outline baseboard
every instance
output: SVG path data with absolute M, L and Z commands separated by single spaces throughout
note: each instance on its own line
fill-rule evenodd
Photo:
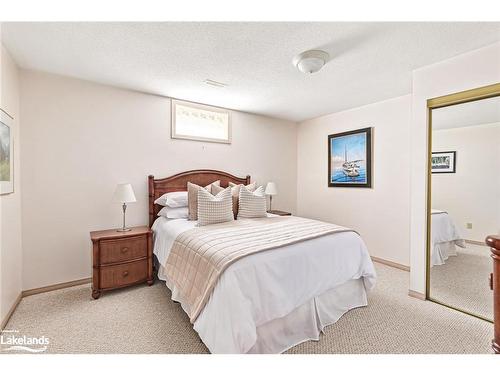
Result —
M 409 272 L 410 271 L 410 267 L 402 264 L 387 260 L 373 256 L 371 256 L 371 259 L 375 262 L 379 263 L 395 268 L 405 271 Z
M 425 294 L 411 290 L 409 290 L 408 293 L 409 296 L 415 298 L 422 300 L 426 300 L 426 298 Z
M 81 279 L 68 282 L 61 283 L 33 289 L 25 290 L 22 293 L 22 297 L 30 296 L 33 295 L 47 292 L 65 288 L 76 286 L 84 284 L 91 283 L 92 279 L 90 278 L 84 278 L 86 279 Z
M 86 278 L 67 282 L 61 283 L 38 288 L 31 289 L 22 291 L 18 296 L 6 316 L 2 321 L 0 326 L 0 330 L 4 329 L 20 302 L 24 297 L 56 290 L 89 283 L 93 280 L 90 278 Z
M 473 240 L 469 240 L 465 239 L 465 242 L 471 244 L 482 246 L 488 247 L 485 242 Z
M 0 325 L 0 330 L 3 330 L 7 324 L 13 314 L 20 302 L 22 298 L 22 293 L 21 291 L 8 312 L 6 316 L 2 321 Z

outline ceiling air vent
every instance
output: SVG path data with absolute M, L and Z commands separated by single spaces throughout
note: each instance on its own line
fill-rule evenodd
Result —
M 229 85 L 226 84 L 221 82 L 220 82 L 209 79 L 205 79 L 204 82 L 205 84 L 217 87 L 223 88 Z

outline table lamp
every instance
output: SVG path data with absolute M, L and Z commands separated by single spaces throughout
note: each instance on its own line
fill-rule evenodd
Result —
M 126 227 L 126 213 L 127 203 L 136 202 L 136 198 L 132 186 L 128 182 L 123 184 L 118 184 L 114 193 L 113 200 L 116 202 L 122 203 L 123 213 L 123 227 L 116 231 L 123 232 L 130 231 L 131 229 Z
M 268 182 L 268 183 L 265 190 L 265 194 L 270 196 L 270 212 L 272 209 L 272 197 L 273 195 L 277 195 L 277 188 L 275 183 L 273 182 Z

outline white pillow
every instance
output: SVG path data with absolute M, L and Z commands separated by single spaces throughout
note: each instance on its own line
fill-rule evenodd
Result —
M 183 207 L 173 208 L 166 206 L 159 211 L 158 216 L 162 216 L 166 218 L 173 219 L 187 219 L 188 217 L 188 207 Z
M 239 195 L 239 205 L 238 214 L 237 218 L 250 218 L 267 217 L 266 206 L 266 198 L 264 194 L 264 188 L 261 186 L 256 189 L 252 192 L 244 186 L 241 185 Z
M 188 207 L 188 191 L 179 191 L 177 192 L 172 192 L 164 194 L 160 197 L 154 201 L 154 203 L 163 206 L 168 206 L 172 208 L 183 207 Z
M 203 226 L 211 224 L 215 224 L 224 222 L 233 221 L 234 217 L 232 209 L 232 198 L 231 187 L 228 187 L 214 196 L 205 189 L 198 189 L 198 212 L 197 210 L 198 221 L 197 226 Z

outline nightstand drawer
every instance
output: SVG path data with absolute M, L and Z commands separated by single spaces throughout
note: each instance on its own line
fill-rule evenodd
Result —
M 135 258 L 147 257 L 147 236 L 141 236 L 137 237 L 109 240 L 101 240 L 100 247 L 100 263 L 103 264 L 113 263 L 123 261 L 137 259 Z
M 148 275 L 148 260 L 141 260 L 143 261 L 132 262 L 119 265 L 102 267 L 100 271 L 100 285 L 102 289 L 113 288 L 123 286 L 141 281 L 147 279 Z

